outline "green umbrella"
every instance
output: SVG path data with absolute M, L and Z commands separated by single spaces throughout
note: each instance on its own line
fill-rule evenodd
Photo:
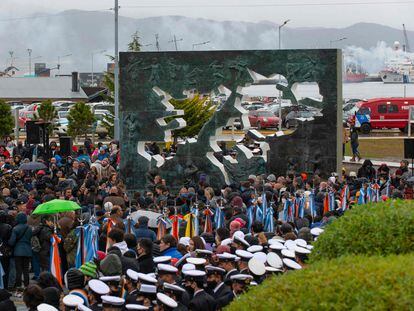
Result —
M 72 201 L 60 200 L 61 199 L 56 199 L 47 202 L 40 205 L 35 209 L 33 213 L 34 215 L 49 214 L 54 214 L 62 212 L 72 211 L 80 209 L 80 206 L 76 203 Z

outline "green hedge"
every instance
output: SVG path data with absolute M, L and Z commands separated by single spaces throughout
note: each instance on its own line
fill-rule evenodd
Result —
M 327 227 L 325 231 L 314 244 L 314 248 L 309 258 L 311 263 L 321 260 L 334 258 L 350 254 L 377 255 L 400 254 L 409 253 L 414 251 L 414 201 L 408 201 L 396 200 L 392 201 L 357 206 L 353 209 L 346 212 L 344 216 L 340 217 Z
M 408 310 L 413 308 L 414 296 L 414 254 L 406 255 L 392 255 L 385 257 L 348 256 L 328 261 L 321 261 L 311 265 L 306 269 L 298 271 L 292 271 L 282 276 L 269 279 L 259 286 L 252 288 L 229 306 L 226 310 L 235 311 L 246 310 L 250 311 L 255 310 L 354 310 Z

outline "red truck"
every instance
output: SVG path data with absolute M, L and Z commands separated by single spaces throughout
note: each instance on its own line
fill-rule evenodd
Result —
M 404 132 L 408 131 L 408 123 L 410 106 L 414 106 L 414 98 L 378 98 L 372 99 L 358 103 L 359 109 L 354 116 L 351 116 L 349 121 L 355 124 L 356 127 L 360 129 L 362 133 L 367 134 L 373 129 L 388 129 L 397 128 Z

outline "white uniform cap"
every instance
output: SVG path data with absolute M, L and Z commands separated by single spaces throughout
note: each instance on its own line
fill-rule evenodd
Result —
M 37 306 L 37 311 L 60 311 L 51 305 L 44 303 L 41 304 Z
M 269 248 L 273 250 L 282 250 L 287 248 L 282 244 L 278 242 L 274 243 L 273 243 L 269 245 Z
M 182 269 L 182 273 L 184 273 L 186 271 L 195 270 L 196 268 L 194 264 L 187 263 L 183 265 Z
M 275 241 L 281 243 L 285 243 L 285 241 L 282 237 L 278 236 L 273 236 L 272 239 L 268 240 L 269 245 L 270 244 Z
M 138 272 L 135 271 L 131 269 L 129 269 L 126 271 L 126 275 L 131 279 L 134 281 L 138 281 L 139 277 L 139 276 Z
M 170 297 L 165 294 L 161 293 L 157 293 L 157 298 L 158 302 L 172 309 L 177 308 L 178 305 L 176 301 Z
M 277 272 L 284 272 L 280 269 L 268 266 L 265 267 L 266 271 L 266 272 L 270 273 Z
M 186 259 L 186 258 L 191 257 L 191 254 L 189 253 L 187 253 L 181 257 L 174 265 L 176 267 L 180 267 L 180 265 L 184 263 Z
M 293 260 L 288 258 L 284 258 L 283 261 L 284 264 L 289 268 L 295 270 L 299 270 L 303 268 L 298 264 L 298 263 Z
M 244 239 L 245 235 L 242 231 L 236 231 L 235 233 L 234 231 L 233 238 L 234 239 L 236 237 Z
M 311 250 L 315 247 L 312 245 L 308 244 L 306 247 L 307 249 Z
M 152 273 L 147 273 L 146 275 L 156 279 L 157 277 L 157 275 L 155 273 L 151 272 Z
M 295 252 L 293 250 L 289 250 L 285 249 L 281 251 L 282 256 L 294 259 L 295 257 Z
M 298 246 L 296 247 L 295 248 L 295 253 L 302 254 L 309 254 L 312 252 L 306 248 Z
M 305 240 L 301 239 L 296 239 L 295 241 L 296 245 L 301 247 L 305 247 L 307 246 L 307 242 Z
M 221 245 L 225 245 L 226 246 L 232 243 L 232 239 L 231 238 L 226 238 L 228 239 L 224 239 L 222 242 L 221 240 Z
M 296 245 L 295 241 L 291 240 L 287 240 L 284 245 L 287 248 L 291 250 L 293 250 L 296 246 Z
M 181 237 L 179 240 L 178 244 L 182 244 L 186 246 L 189 246 L 189 241 L 190 243 L 191 238 L 187 237 Z
M 99 295 L 108 295 L 110 291 L 110 290 L 109 286 L 102 281 L 101 280 L 93 279 L 88 282 L 88 285 L 90 289 L 90 290 Z
M 246 250 L 252 253 L 254 253 L 259 252 L 263 250 L 263 246 L 259 245 L 253 245 L 251 246 Z
M 88 307 L 84 305 L 80 305 L 76 308 L 80 311 L 91 311 L 93 310 Z
M 206 267 L 205 265 L 205 269 L 208 274 L 209 271 L 218 272 L 219 272 L 223 274 L 223 276 L 226 272 L 226 270 L 216 266 L 211 265 L 207 265 Z
M 205 249 L 197 249 L 195 250 L 196 254 L 207 255 L 212 255 L 213 253 L 212 251 Z
M 121 277 L 119 276 L 103 276 L 98 279 L 104 282 L 116 281 L 120 281 L 121 279 Z
M 155 294 L 157 290 L 157 287 L 155 285 L 141 284 L 140 289 L 139 287 L 139 291 L 140 293 L 144 293 Z
M 324 232 L 324 230 L 320 228 L 316 227 L 314 229 L 313 227 L 310 231 L 311 234 L 315 236 L 319 236 L 320 234 Z
M 109 212 L 111 211 L 113 207 L 113 203 L 108 201 L 108 203 L 107 201 L 104 205 L 104 209 L 108 212 Z
M 108 304 L 114 306 L 122 306 L 125 302 L 126 301 L 122 298 L 113 296 L 103 295 L 101 297 L 103 304 Z
M 231 280 L 244 281 L 248 280 L 249 281 L 253 280 L 253 276 L 246 274 L 237 274 L 230 276 L 230 278 Z
M 138 273 L 138 277 L 139 281 L 143 281 L 141 283 L 143 282 L 152 284 L 156 284 L 157 283 L 157 279 L 153 277 L 143 273 Z
M 221 254 L 217 254 L 217 258 L 220 260 L 229 261 L 235 261 L 237 257 L 237 256 L 234 255 L 226 252 L 225 252 Z
M 245 238 L 238 235 L 234 234 L 233 238 L 233 242 L 238 243 L 240 243 L 244 245 L 242 246 L 249 247 L 250 247 L 250 244 L 244 239 Z
M 267 262 L 271 267 L 275 268 L 280 269 L 283 267 L 283 263 L 281 258 L 275 253 L 273 252 L 271 252 L 267 254 Z
M 125 305 L 125 307 L 127 310 L 147 310 L 150 308 L 142 305 L 136 304 L 129 304 Z
M 265 274 L 266 271 L 264 263 L 254 258 L 253 258 L 249 260 L 248 265 L 249 271 L 253 274 L 257 276 L 261 276 Z
M 171 261 L 172 257 L 170 256 L 157 256 L 159 257 L 154 257 L 153 261 L 154 261 L 155 264 L 162 263 L 169 263 Z
M 241 258 L 242 260 L 245 259 L 243 260 L 248 260 L 252 258 L 253 258 L 253 254 L 249 251 L 241 250 L 236 250 L 236 252 L 235 252 L 237 256 Z
M 84 304 L 84 300 L 80 297 L 72 294 L 68 294 L 70 295 L 66 295 L 63 299 L 63 302 L 65 306 L 70 307 L 78 307 L 78 305 Z
M 162 271 L 164 272 L 173 273 L 177 273 L 178 271 L 179 270 L 175 267 L 171 265 L 160 263 L 157 266 L 158 272 Z
M 191 257 L 186 259 L 187 263 L 194 264 L 196 266 L 200 265 L 204 265 L 206 263 L 206 259 L 202 258 L 197 258 Z
M 164 282 L 163 285 L 164 289 L 170 289 L 177 292 L 186 292 L 185 289 L 184 289 L 179 286 L 172 284 Z
M 257 252 L 253 254 L 253 258 L 255 258 L 257 260 L 263 262 L 261 263 L 266 263 L 267 259 L 267 255 L 263 252 Z
M 201 277 L 206 275 L 207 274 L 203 271 L 197 270 L 186 270 L 188 271 L 184 271 L 183 274 L 187 276 L 197 277 Z

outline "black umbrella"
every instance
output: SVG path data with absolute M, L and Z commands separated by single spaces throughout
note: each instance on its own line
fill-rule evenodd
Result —
M 18 168 L 21 170 L 31 171 L 38 170 L 46 169 L 47 168 L 43 163 L 39 162 L 27 162 L 29 163 L 24 163 Z

